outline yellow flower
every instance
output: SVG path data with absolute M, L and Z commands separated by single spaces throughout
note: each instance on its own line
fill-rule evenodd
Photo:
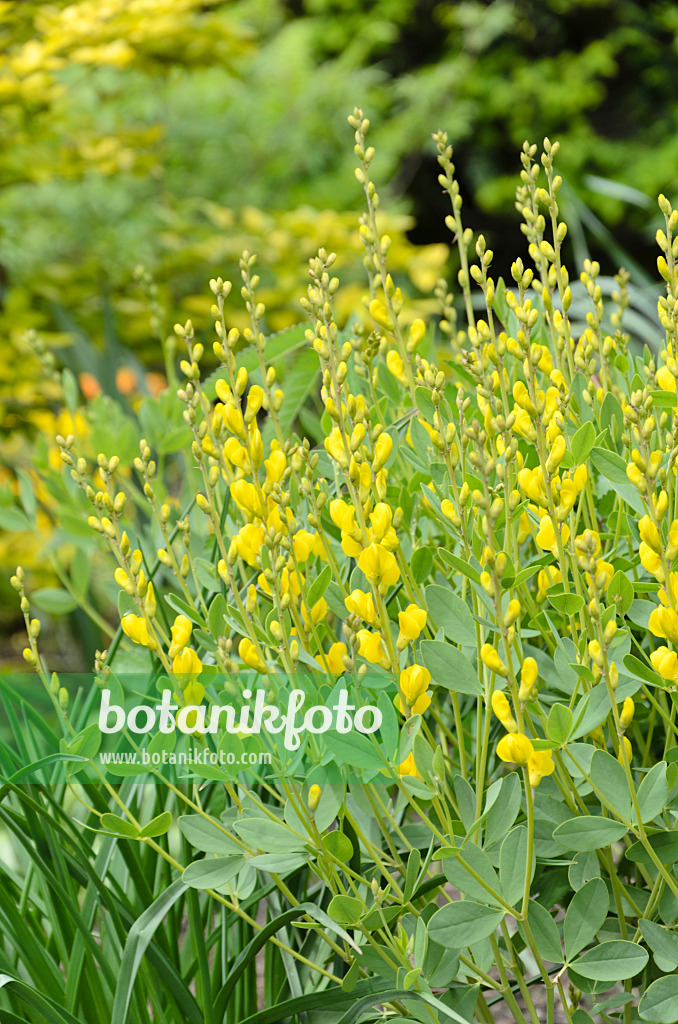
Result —
M 172 668 L 177 677 L 191 679 L 198 676 L 201 672 L 203 667 L 199 657 L 192 648 L 185 647 L 173 657 Z
M 639 520 L 638 525 L 641 540 L 656 553 L 662 552 L 662 544 L 659 532 L 649 515 L 645 515 Z
M 678 655 L 665 646 L 660 646 L 650 654 L 650 660 L 653 667 L 663 679 L 674 682 L 678 676 Z
M 558 549 L 554 527 L 549 515 L 543 516 L 537 533 L 536 540 L 537 545 L 543 549 L 551 551 L 552 554 L 557 555 Z M 570 534 L 569 527 L 564 523 L 559 525 L 559 531 L 563 545 L 567 542 Z
M 409 335 L 409 347 L 413 350 L 419 345 L 425 336 L 426 326 L 424 321 L 418 318 L 414 320 L 410 326 Z
M 549 566 L 539 571 L 537 577 L 538 599 L 543 600 L 548 589 L 562 582 L 562 574 L 556 566 Z
M 168 653 L 170 658 L 174 658 L 188 643 L 192 633 L 193 625 L 191 621 L 187 616 L 180 614 L 175 617 L 174 623 L 170 629 L 172 640 Z
M 407 385 L 407 378 L 405 373 L 405 369 L 403 361 L 396 349 L 392 349 L 387 352 L 386 361 L 387 367 L 390 373 L 403 385 Z
M 627 729 L 634 717 L 635 707 L 633 699 L 629 696 L 624 700 L 620 717 L 620 725 L 621 729 Z
M 502 761 L 519 765 L 527 765 L 529 760 L 534 754 L 534 749 L 530 740 L 522 733 L 517 732 L 515 733 L 510 733 L 501 738 L 497 746 L 496 751 L 497 755 Z
M 400 577 L 400 572 L 394 555 L 382 545 L 374 542 L 360 554 L 358 566 L 368 579 L 377 586 L 389 587 L 394 585 Z
M 584 464 L 577 467 L 571 478 L 567 478 L 562 481 L 559 499 L 559 509 L 568 511 L 572 509 L 580 492 L 585 488 L 588 477 L 587 466 Z
M 372 468 L 375 473 L 384 466 L 390 457 L 393 447 L 393 441 L 390 435 L 385 432 L 381 432 L 378 437 L 375 446 L 375 453 Z
M 327 614 L 327 603 L 322 596 L 312 607 L 309 612 L 304 602 L 302 602 L 300 609 L 304 623 L 310 630 L 311 623 L 316 624 L 326 618 Z
M 538 668 L 536 660 L 532 657 L 528 657 L 524 660 L 521 672 L 521 683 L 519 691 L 519 701 L 528 701 L 538 677 Z
M 149 635 L 146 620 L 140 616 L 128 612 L 121 620 L 121 626 L 125 634 L 136 643 L 140 644 L 147 647 L 153 651 L 156 647 L 156 641 Z
M 508 676 L 508 670 L 506 666 L 495 649 L 492 644 L 486 643 L 481 648 L 480 656 L 483 662 L 491 671 L 501 676 Z
M 358 630 L 357 636 L 359 643 L 359 654 L 369 662 L 375 664 L 380 664 L 384 661 L 386 654 L 383 647 L 381 637 L 378 633 L 370 631 L 366 629 Z
M 400 692 L 405 702 L 409 708 L 413 707 L 419 697 L 426 693 L 431 680 L 431 673 L 424 667 L 416 664 L 402 670 L 400 674 Z
M 266 673 L 267 667 L 257 653 L 254 643 L 248 638 L 243 638 L 240 642 L 238 648 L 239 655 L 243 661 L 248 667 L 253 669 L 260 673 Z
M 618 759 L 623 765 L 623 750 L 625 753 L 627 762 L 630 763 L 633 755 L 633 749 L 631 743 L 627 736 L 622 736 L 620 740 L 620 745 L 618 753 Z
M 359 589 L 355 589 L 349 596 L 344 599 L 344 603 L 349 613 L 357 614 L 362 620 L 370 625 L 374 625 L 377 620 L 377 613 L 375 608 L 373 594 L 367 593 Z
M 262 524 L 248 523 L 243 526 L 235 536 L 234 539 L 238 554 L 246 563 L 252 567 L 257 566 L 257 557 L 264 543 L 265 537 L 265 530 Z
M 649 545 L 642 540 L 639 546 L 639 553 L 641 564 L 648 572 L 663 580 L 663 570 L 661 556 Z
M 308 807 L 312 814 L 314 814 L 319 804 L 321 796 L 321 786 L 314 784 L 309 788 L 308 799 Z
M 446 498 L 441 503 L 441 509 L 442 513 L 455 527 L 459 527 L 461 523 L 461 518 L 455 506 L 451 500 Z
M 670 640 L 674 644 L 678 644 L 678 614 L 672 609 L 668 607 L 662 606 L 657 608 L 650 614 L 648 624 L 650 632 L 654 635 L 660 637 Z
M 336 425 L 324 440 L 324 446 L 329 455 L 345 470 L 348 466 L 348 459 L 344 442 L 341 432 Z
M 551 751 L 546 750 L 544 751 L 535 751 L 529 758 L 527 763 L 530 785 L 534 787 L 538 786 L 542 778 L 552 774 L 555 769 Z
M 427 611 L 418 607 L 416 604 L 410 604 L 403 610 L 399 611 L 398 615 L 399 623 L 399 630 L 398 647 L 402 648 L 409 642 L 416 641 L 426 625 L 427 617 Z
M 510 733 L 517 733 L 517 726 L 513 717 L 507 697 L 503 691 L 494 691 L 491 698 L 492 709 L 495 715 L 506 730 Z
M 256 518 L 262 518 L 266 512 L 259 493 L 254 485 L 244 479 L 240 479 L 231 484 L 230 489 L 231 496 L 235 502 L 242 510 Z
M 340 498 L 335 498 L 330 503 L 329 509 L 332 522 L 343 532 L 350 533 L 354 530 L 355 524 L 355 508 Z
M 317 659 L 327 670 L 330 674 L 339 675 L 344 672 L 344 666 L 343 659 L 347 652 L 347 648 L 345 644 L 341 642 L 334 642 L 331 646 L 327 654 L 322 653 L 317 655 Z
M 183 690 L 183 701 L 184 705 L 199 705 L 201 704 L 205 694 L 205 689 L 203 685 L 196 681 L 191 681 Z
M 387 307 L 378 299 L 373 299 L 369 305 L 370 314 L 377 323 L 388 330 L 392 330 L 392 324 Z
M 278 483 L 282 480 L 287 464 L 287 459 L 284 453 L 280 449 L 270 452 L 269 458 L 264 461 L 264 466 L 266 474 L 266 478 L 269 483 Z
M 378 543 L 383 541 L 385 537 L 391 529 L 392 519 L 392 512 L 389 506 L 384 502 L 379 502 L 370 514 L 370 521 L 372 528 L 372 540 Z
M 413 778 L 422 779 L 417 769 L 413 754 L 411 752 L 404 761 L 399 766 L 398 768 L 400 777 L 406 776 L 415 777 Z
M 521 469 L 518 475 L 518 483 L 521 489 L 530 499 L 538 505 L 546 507 L 547 503 L 547 498 L 541 466 L 533 470 L 526 468 Z

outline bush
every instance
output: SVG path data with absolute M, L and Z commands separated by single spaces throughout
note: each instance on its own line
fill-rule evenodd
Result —
M 667 289 L 659 304 L 662 353 L 639 352 L 624 328 L 627 275 L 619 272 L 611 307 L 604 304 L 599 265 L 587 261 L 578 290 L 563 262 L 556 143 L 523 147 L 519 200 L 532 268 L 517 257 L 508 284 L 492 277 L 493 252 L 464 225 L 448 137 L 435 135 L 441 184 L 449 198 L 467 323 L 456 324 L 446 286 L 438 287 L 442 316 L 436 326 L 412 314 L 389 272 L 389 238 L 378 228 L 367 121 L 358 109 L 350 119 L 367 207 L 359 232 L 368 258 L 367 327 L 359 314 L 341 329 L 334 313 L 334 255 L 323 248 L 311 262 L 304 306 L 310 325 L 266 338 L 254 256 L 244 253 L 240 266 L 248 326 L 229 327 L 229 282 L 213 278 L 216 374 L 202 375 L 205 350 L 190 321 L 174 329 L 185 349 L 181 385 L 138 408 L 143 440 L 113 399 L 100 397 L 83 410 L 76 431 L 56 438 L 64 473 L 48 472 L 45 448 L 35 460 L 68 530 L 79 502 L 92 544 L 109 551 L 109 570 L 95 585 L 118 591 L 119 624 L 87 680 L 49 673 L 33 603 L 52 612 L 78 598 L 88 560 L 75 549 L 67 590 L 33 593 L 22 568 L 13 577 L 30 639 L 23 655 L 43 684 L 44 698 L 25 707 L 23 729 L 12 710 L 15 748 L 2 746 L 2 821 L 29 864 L 24 899 L 4 868 L 3 1005 L 58 1021 L 182 1020 L 260 1023 L 322 1012 L 327 1021 L 392 1019 L 493 1021 L 502 1004 L 515 1022 L 569 1020 L 676 1020 L 677 789 L 675 703 L 678 657 L 675 383 L 678 215 L 662 195 L 659 270 Z M 244 705 L 255 688 L 281 709 L 300 691 L 324 715 L 345 690 L 353 710 L 374 707 L 375 730 L 301 732 L 299 746 L 219 720 L 217 707 Z M 174 697 L 181 731 L 141 736 L 130 711 L 117 764 L 103 760 L 96 706 L 157 700 L 156 690 Z M 8 710 L 27 689 L 25 678 L 1 683 Z M 589 301 L 581 334 L 576 327 L 577 291 Z M 178 772 L 168 757 L 183 751 L 195 758 Z M 255 960 L 264 950 L 263 990 L 257 991 Z M 124 761 L 145 751 L 151 767 Z

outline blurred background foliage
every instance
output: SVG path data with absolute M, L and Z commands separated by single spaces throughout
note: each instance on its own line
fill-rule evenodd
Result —
M 653 317 L 655 197 L 660 190 L 674 197 L 678 180 L 678 84 L 675 74 L 678 10 L 674 3 L 631 0 L 286 0 L 24 0 L 0 3 L 0 258 L 0 442 L 0 530 L 18 530 L 11 504 L 33 505 L 31 466 L 37 435 L 50 440 L 65 423 L 63 380 L 49 365 L 66 366 L 86 398 L 102 391 L 132 410 L 140 395 L 161 393 L 171 361 L 162 347 L 174 321 L 192 317 L 199 330 L 209 326 L 210 298 L 204 283 L 213 275 L 238 280 L 237 260 L 244 248 L 258 252 L 268 329 L 279 330 L 302 319 L 298 298 L 305 288 L 305 262 L 322 244 L 338 252 L 343 289 L 337 306 L 346 317 L 359 307 L 365 284 L 356 225 L 361 202 L 345 115 L 358 103 L 374 121 L 375 175 L 388 206 L 392 269 L 424 314 L 436 311 L 432 290 L 443 272 L 456 274 L 430 133 L 442 126 L 453 143 L 467 226 L 483 232 L 496 254 L 493 269 L 505 276 L 515 256 L 518 218 L 513 203 L 522 141 L 560 138 L 559 170 L 566 182 L 561 196 L 573 261 L 598 257 L 607 276 L 623 264 L 633 273 L 637 325 Z M 33 533 L 19 531 L 0 540 L 0 560 L 6 568 L 38 551 Z M 234 300 L 228 313 L 237 327 L 245 313 Z

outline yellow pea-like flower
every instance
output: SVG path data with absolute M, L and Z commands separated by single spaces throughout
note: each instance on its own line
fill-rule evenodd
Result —
M 375 446 L 375 453 L 372 465 L 372 469 L 376 472 L 382 468 L 389 459 L 393 449 L 393 441 L 390 435 L 385 432 L 381 432 L 378 437 Z
M 678 614 L 671 608 L 663 606 L 657 608 L 650 614 L 648 624 L 649 629 L 652 634 L 669 640 L 674 644 L 678 643 Z
M 386 360 L 387 367 L 389 371 L 401 384 L 406 385 L 407 381 L 403 360 L 399 354 L 394 348 L 387 353 Z
M 384 650 L 381 637 L 378 633 L 370 631 L 366 629 L 362 629 L 356 634 L 359 642 L 359 654 L 369 662 L 373 664 L 380 664 L 384 661 L 386 653 Z
M 238 648 L 239 655 L 243 661 L 248 667 L 253 669 L 260 673 L 264 673 L 268 670 L 266 665 L 257 653 L 254 643 L 248 638 L 243 638 L 240 642 Z
M 373 299 L 369 305 L 370 314 L 377 323 L 388 330 L 392 330 L 393 327 L 389 312 L 384 303 L 377 299 Z
M 535 539 L 538 546 L 545 550 L 551 551 L 552 554 L 556 555 L 558 551 L 557 538 L 550 516 L 546 515 L 542 517 L 538 531 Z M 570 532 L 569 528 L 566 523 L 558 524 L 559 533 L 563 546 L 569 538 Z
M 635 707 L 633 699 L 629 696 L 624 700 L 620 717 L 620 725 L 621 729 L 627 729 L 634 717 Z
M 372 529 L 372 539 L 378 543 L 382 542 L 390 530 L 392 522 L 392 512 L 388 504 L 384 502 L 379 502 L 370 514 L 370 521 Z
M 196 681 L 191 681 L 183 690 L 183 701 L 184 705 L 200 705 L 205 695 L 205 689 L 203 685 Z
M 398 643 L 400 647 L 401 638 L 405 643 L 415 641 L 426 626 L 427 616 L 427 611 L 419 607 L 415 604 L 410 604 L 403 610 L 398 613 L 400 635 Z
M 426 327 L 425 322 L 421 319 L 417 318 L 411 324 L 409 332 L 409 337 L 410 347 L 413 349 L 419 345 L 425 336 Z
M 663 679 L 674 682 L 678 674 L 678 655 L 665 646 L 660 646 L 650 654 L 650 660 L 653 667 Z
M 280 483 L 287 467 L 287 458 L 283 451 L 279 449 L 271 452 L 269 456 L 264 462 L 264 466 L 266 474 L 266 478 L 269 483 Z
M 202 671 L 202 663 L 196 651 L 191 648 L 185 647 L 179 652 L 175 656 L 172 663 L 172 668 L 176 675 L 181 678 L 185 678 L 197 677 Z
M 638 526 L 641 540 L 656 553 L 660 553 L 662 549 L 662 543 L 659 531 L 648 514 L 639 519 Z
M 534 754 L 534 749 L 530 740 L 522 733 L 517 732 L 515 733 L 510 733 L 501 738 L 496 749 L 497 756 L 503 761 L 509 763 L 514 763 L 517 765 L 527 765 L 529 760 Z
M 130 613 L 123 616 L 121 620 L 121 626 L 125 634 L 134 642 L 147 647 L 154 650 L 156 646 L 155 640 L 149 635 L 146 621 L 143 617 Z
M 622 736 L 620 740 L 620 745 L 618 755 L 618 759 L 623 765 L 623 752 L 625 753 L 627 762 L 630 763 L 633 756 L 633 750 L 631 742 L 626 736 Z
M 349 613 L 357 614 L 362 620 L 370 625 L 374 625 L 378 618 L 372 593 L 367 593 L 359 589 L 355 589 L 349 596 L 344 599 L 344 603 Z
M 358 562 L 359 567 L 368 579 L 377 586 L 391 587 L 400 579 L 400 573 L 395 556 L 382 545 L 374 542 L 361 553 Z
M 522 701 L 528 701 L 538 677 L 538 666 L 536 660 L 531 657 L 527 657 L 523 662 L 521 672 L 521 676 L 519 694 L 519 699 Z
M 312 814 L 316 811 L 320 801 L 321 795 L 321 786 L 314 784 L 309 788 L 308 799 L 308 807 Z
M 263 504 L 262 499 L 256 487 L 251 483 L 244 479 L 240 479 L 231 484 L 230 489 L 231 496 L 236 503 L 242 510 L 256 518 L 262 518 L 265 513 L 265 508 Z
M 511 708 L 507 698 L 503 691 L 493 691 L 491 702 L 493 712 L 503 726 L 509 733 L 513 733 L 517 732 L 517 726 L 512 714 Z
M 486 642 L 481 649 L 480 655 L 483 662 L 492 672 L 504 677 L 508 675 L 508 669 L 493 646 Z
M 402 777 L 407 776 L 421 779 L 421 776 L 417 769 L 414 756 L 411 752 L 407 757 L 398 767 L 399 775 Z
M 418 665 L 413 665 L 402 670 L 400 674 L 400 692 L 406 704 L 410 709 L 416 703 L 419 697 L 426 693 L 431 680 L 431 674 L 425 667 Z
M 534 787 L 538 786 L 543 777 L 553 774 L 555 767 L 551 751 L 546 750 L 544 751 L 535 751 L 529 758 L 527 763 L 530 785 Z
M 170 629 L 172 640 L 169 652 L 169 656 L 173 658 L 187 645 L 192 634 L 193 625 L 190 619 L 186 615 L 180 614 L 175 617 L 174 622 Z
M 317 654 L 317 659 L 327 670 L 331 675 L 341 675 L 344 671 L 344 666 L 343 659 L 347 653 L 347 646 L 342 642 L 334 642 L 327 653 Z

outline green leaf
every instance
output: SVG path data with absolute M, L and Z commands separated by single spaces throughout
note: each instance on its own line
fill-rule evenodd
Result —
M 0 507 L 0 529 L 9 532 L 21 532 L 29 530 L 32 527 L 30 521 L 26 515 L 16 507 Z M 32 597 L 36 596 L 33 593 Z
M 630 609 L 634 601 L 634 592 L 633 585 L 626 573 L 619 569 L 613 576 L 607 589 L 606 593 L 607 599 L 617 603 L 624 614 Z
M 504 917 L 504 912 L 467 900 L 456 900 L 435 912 L 429 921 L 428 932 L 430 939 L 448 948 L 462 949 L 481 941 L 491 935 L 500 924 Z
M 654 390 L 650 392 L 654 407 L 670 409 L 675 408 L 678 401 L 675 392 L 671 392 L 662 390 Z
M 438 628 L 442 628 L 447 639 L 460 645 L 476 646 L 476 627 L 467 603 L 463 600 L 451 589 L 433 584 L 426 587 L 425 593 L 427 607 L 433 621 Z
M 632 812 L 631 795 L 625 770 L 618 760 L 605 750 L 596 750 L 592 757 L 589 775 L 594 785 L 599 790 L 613 812 L 630 822 Z
M 103 828 L 120 836 L 127 838 L 136 838 L 140 835 L 140 830 L 130 822 L 112 813 L 104 813 L 101 817 L 100 822 Z
M 609 819 L 597 816 L 582 816 L 567 821 L 558 826 L 553 833 L 554 840 L 566 849 L 581 851 L 602 849 L 612 843 L 619 841 L 628 831 L 627 826 Z
M 593 423 L 587 422 L 578 429 L 571 441 L 571 450 L 574 466 L 578 466 L 585 463 L 595 443 L 596 433 Z
M 172 823 L 172 816 L 169 811 L 165 811 L 154 818 L 143 827 L 139 834 L 139 838 L 143 839 L 150 838 L 155 838 L 167 833 Z
M 546 730 L 548 738 L 559 745 L 565 744 L 572 730 L 573 724 L 573 713 L 568 707 L 557 702 L 551 709 L 548 718 Z
M 671 864 L 678 861 L 678 833 L 673 831 L 664 831 L 647 836 L 647 841 L 661 864 Z M 626 858 L 634 863 L 647 864 L 652 864 L 651 856 L 639 840 L 626 850 Z
M 118 974 L 115 996 L 111 1017 L 111 1024 L 126 1024 L 135 980 L 140 964 L 156 930 L 173 906 L 186 893 L 186 884 L 180 879 L 169 885 L 132 925 L 127 936 Z M 199 1024 L 204 1018 L 198 1013 L 194 998 L 187 992 L 186 1004 L 183 1009 L 188 1024 Z
M 601 878 L 594 878 L 583 885 L 575 894 L 567 910 L 564 923 L 564 940 L 567 959 L 571 959 L 591 942 L 604 923 L 609 909 L 609 896 L 606 884 Z
M 433 552 L 431 548 L 427 547 L 419 547 L 413 553 L 410 563 L 410 567 L 415 581 L 419 584 L 423 583 L 430 576 L 433 563 Z
M 189 887 L 203 890 L 208 889 L 215 889 L 228 883 L 242 870 L 246 859 L 242 856 L 224 857 L 213 857 L 209 856 L 193 862 L 186 867 L 182 877 L 184 884 Z
M 283 823 L 257 817 L 236 820 L 233 825 L 233 829 L 247 844 L 264 852 L 279 853 L 295 852 L 304 849 L 305 839 L 297 835 Z
M 659 924 L 642 918 L 638 923 L 643 938 L 655 954 L 663 960 L 670 962 L 673 967 L 678 967 L 678 935 L 674 932 Z
M 456 571 L 460 573 L 474 582 L 480 585 L 480 574 L 477 569 L 468 562 L 450 552 L 445 547 L 441 547 L 437 549 L 439 557 Z
M 627 654 L 623 659 L 623 663 L 626 669 L 635 677 L 656 686 L 663 686 L 663 682 L 659 675 L 633 655 Z M 636 604 L 641 602 L 635 602 Z
M 499 795 L 492 805 L 488 812 L 485 825 L 485 846 L 489 847 L 499 840 L 503 840 L 514 823 L 520 809 L 522 790 L 521 779 L 515 770 L 503 778 Z
M 430 640 L 425 640 L 420 643 L 422 661 L 431 674 L 433 683 L 440 685 L 454 692 L 475 695 L 482 695 L 483 691 L 478 678 L 478 674 L 468 659 L 460 650 L 445 642 Z
M 323 597 L 332 579 L 332 567 L 327 564 L 312 583 L 308 590 L 307 597 L 307 604 L 309 609 L 313 607 L 315 603 Z
M 340 924 L 344 924 L 353 925 L 358 923 L 363 915 L 364 909 L 362 901 L 354 897 L 343 895 L 338 895 L 333 897 L 330 903 L 327 911 L 330 918 L 334 921 Z
M 323 735 L 327 749 L 331 751 L 336 763 L 359 769 L 370 770 L 379 770 L 384 769 L 385 763 L 378 750 L 368 736 L 354 731 L 345 734 L 339 733 L 335 730 L 330 730 Z
M 667 778 L 667 765 L 666 761 L 659 761 L 643 778 L 637 792 L 637 800 L 641 815 L 642 823 L 650 822 L 662 812 L 668 800 L 669 790 Z
M 654 1024 L 674 1024 L 678 1019 L 678 976 L 674 975 L 658 979 L 652 983 L 641 998 L 638 1007 L 638 1011 L 641 1018 Z
M 497 897 L 502 895 L 499 879 L 488 857 L 478 846 L 471 842 L 466 842 L 456 857 L 445 859 L 443 863 L 443 871 L 449 882 L 462 893 L 469 898 L 486 903 L 498 904 Z M 498 896 L 493 896 L 474 876 L 478 876 Z
M 353 845 L 350 839 L 341 831 L 337 829 L 328 833 L 322 838 L 323 846 L 327 851 L 341 862 L 348 863 L 353 855 Z
M 52 587 L 45 587 L 31 593 L 31 602 L 35 604 L 38 609 L 53 615 L 61 615 L 69 613 L 78 607 L 78 602 L 64 589 Z
M 638 944 L 623 940 L 611 940 L 600 944 L 592 948 L 571 964 L 572 969 L 584 977 L 595 981 L 612 982 L 628 979 L 639 973 L 648 962 L 649 954 Z
M 547 909 L 531 898 L 528 905 L 528 922 L 530 930 L 542 957 L 552 963 L 563 963 L 563 957 L 558 926 Z
M 506 900 L 513 907 L 522 896 L 524 889 L 527 852 L 527 828 L 521 825 L 511 830 L 503 841 L 500 849 L 499 872 L 501 886 Z M 535 857 L 533 851 L 530 881 L 535 869 Z
M 212 637 L 218 637 L 224 634 L 224 618 L 227 613 L 227 603 L 223 594 L 216 594 L 209 606 L 208 617 L 209 632 Z
M 573 615 L 578 613 L 584 606 L 584 599 L 580 595 L 573 593 L 566 593 L 562 591 L 547 591 L 547 598 L 552 607 L 561 613 L 567 615 Z
M 640 515 L 644 514 L 645 510 L 637 490 L 631 483 L 626 474 L 626 464 L 622 458 L 614 453 L 602 447 L 594 447 L 590 454 L 590 460 L 601 475 L 610 482 L 614 491 L 635 511 Z
M 419 411 L 424 419 L 428 421 L 430 424 L 434 424 L 435 408 L 431 396 L 430 390 L 422 386 L 415 387 L 415 402 Z

